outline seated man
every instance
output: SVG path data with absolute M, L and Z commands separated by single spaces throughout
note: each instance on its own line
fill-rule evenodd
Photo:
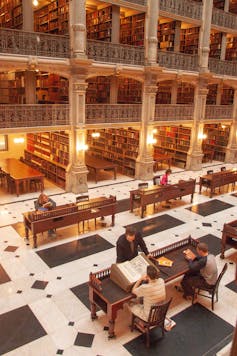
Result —
M 51 210 L 56 207 L 56 205 L 55 201 L 48 197 L 46 194 L 42 193 L 41 193 L 38 198 L 36 202 L 35 203 L 35 209 L 41 211 L 46 211 Z M 51 237 L 56 237 L 56 234 L 54 230 L 53 229 L 49 229 L 48 231 L 48 235 Z
M 209 253 L 207 244 L 201 242 L 197 245 L 197 249 L 198 257 L 189 249 L 184 251 L 185 257 L 189 263 L 189 270 L 184 276 L 182 282 L 181 280 L 181 285 L 183 289 L 183 296 L 186 300 L 188 296 L 193 296 L 195 288 L 202 287 L 207 287 L 215 284 L 217 280 L 218 275 L 217 264 L 216 266 L 215 256 Z
M 164 280 L 161 278 L 159 278 L 159 271 L 153 265 L 147 265 L 147 275 L 138 280 L 135 284 L 131 292 L 138 297 L 143 297 L 143 304 L 137 304 L 131 305 L 131 302 L 129 308 L 133 314 L 146 321 L 148 320 L 150 309 L 152 305 L 158 303 L 163 302 L 166 298 L 166 293 Z M 146 282 L 145 285 L 141 283 Z
M 116 246 L 117 258 L 116 262 L 119 263 L 127 261 L 132 259 L 138 255 L 138 247 L 140 247 L 143 252 L 147 255 L 148 255 L 149 257 L 147 248 L 145 243 L 140 233 L 135 231 L 135 229 L 131 227 L 127 227 L 126 230 L 125 234 L 122 235 L 118 238 Z

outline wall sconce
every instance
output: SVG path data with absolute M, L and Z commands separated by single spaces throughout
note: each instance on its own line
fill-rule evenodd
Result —
M 199 133 L 198 136 L 199 139 L 202 140 L 206 139 L 207 137 L 207 135 L 202 133 Z
M 153 135 L 149 135 L 147 139 L 147 144 L 155 144 L 157 141 L 158 140 L 154 138 Z
M 90 135 L 94 138 L 99 138 L 100 137 L 100 133 L 98 132 L 94 132 Z
M 33 0 L 32 3 L 34 7 L 35 5 L 35 7 L 39 5 L 39 4 L 38 0 Z
M 21 144 L 25 142 L 25 139 L 22 137 L 17 137 L 13 139 L 13 142 L 17 144 Z
M 226 128 L 226 125 L 221 125 L 221 128 L 224 129 Z
M 87 144 L 77 144 L 77 151 L 85 151 L 89 149 L 87 148 L 89 148 Z
M 157 133 L 157 129 L 155 127 L 152 131 L 152 133 L 156 134 Z

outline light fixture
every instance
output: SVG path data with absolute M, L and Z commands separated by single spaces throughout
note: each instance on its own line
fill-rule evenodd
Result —
M 224 129 L 226 128 L 226 125 L 221 125 L 221 128 Z
M 89 148 L 87 144 L 77 144 L 77 151 L 85 151 L 89 149 L 87 148 Z
M 155 128 L 151 131 L 154 133 L 157 133 L 157 128 Z
M 17 137 L 13 139 L 13 142 L 17 144 L 20 144 L 25 142 L 25 139 L 22 137 Z
M 202 140 L 207 138 L 207 135 L 202 133 L 199 133 L 198 136 L 199 139 Z
M 153 135 L 149 135 L 147 139 L 147 144 L 155 144 L 157 141 L 158 140 L 154 138 Z
M 39 5 L 39 4 L 38 0 L 33 0 L 32 3 L 34 7 L 35 5 L 35 7 Z
M 90 135 L 94 138 L 96 138 L 100 137 L 100 133 L 98 132 L 94 132 Z

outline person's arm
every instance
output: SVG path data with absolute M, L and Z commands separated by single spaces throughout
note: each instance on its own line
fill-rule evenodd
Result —
M 147 247 L 140 233 L 137 233 L 138 244 L 143 252 L 147 255 L 149 254 Z
M 205 257 L 197 257 L 193 260 L 189 260 L 189 270 L 192 272 L 198 272 L 204 267 L 205 267 L 207 260 L 207 258 Z
M 51 203 L 52 208 L 55 208 L 56 207 L 56 203 L 53 199 L 49 198 L 49 202 Z
M 117 243 L 116 246 L 116 250 L 117 256 L 116 263 L 121 263 L 126 261 L 126 259 L 124 255 L 124 249 L 122 245 L 120 244 L 122 243 Z
M 142 276 L 134 285 L 132 289 L 132 293 L 136 295 L 138 297 L 142 297 L 143 295 L 143 289 L 142 282 L 147 282 L 147 276 Z

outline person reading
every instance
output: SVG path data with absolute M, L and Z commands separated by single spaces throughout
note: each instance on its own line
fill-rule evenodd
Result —
M 168 185 L 168 180 L 169 176 L 172 172 L 171 169 L 167 169 L 165 172 L 165 174 L 161 177 L 160 184 L 161 185 Z
M 48 211 L 53 209 L 57 206 L 56 205 L 55 201 L 47 196 L 46 194 L 42 193 L 41 193 L 35 203 L 35 209 L 39 211 Z M 56 234 L 54 230 L 53 229 L 49 229 L 48 232 L 48 236 L 51 237 L 56 237 Z
M 175 288 L 183 292 L 183 296 L 186 300 L 190 296 L 192 297 L 194 293 L 196 288 L 208 287 L 213 285 L 217 282 L 218 273 L 215 256 L 209 253 L 207 244 L 200 242 L 197 246 L 196 251 L 197 249 L 197 255 L 189 249 L 185 250 L 184 253 L 185 258 L 188 260 L 189 266 L 189 270 L 184 276 L 181 282 L 182 288 Z
M 127 227 L 125 233 L 120 236 L 117 241 L 116 246 L 117 259 L 116 262 L 119 263 L 131 260 L 132 259 L 138 255 L 138 250 L 139 246 L 140 248 L 145 254 L 149 256 L 148 250 L 144 241 L 140 233 L 136 231 L 133 227 Z
M 161 278 L 159 278 L 159 273 L 158 269 L 151 265 L 148 265 L 147 268 L 146 275 L 141 277 L 133 286 L 132 293 L 136 295 L 137 298 L 143 298 L 143 304 L 139 303 L 140 299 L 134 301 L 129 303 L 129 308 L 132 313 L 147 322 L 151 306 L 154 304 L 162 302 L 166 299 L 166 292 L 164 280 Z

